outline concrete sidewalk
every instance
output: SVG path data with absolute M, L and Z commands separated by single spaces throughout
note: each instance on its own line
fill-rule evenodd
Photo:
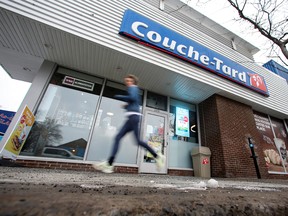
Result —
M 121 174 L 117 173 L 109 174 L 105 174 L 98 172 L 89 172 L 69 170 L 63 170 L 41 169 L 18 167 L 12 167 L 0 166 L 0 183 L 20 183 L 43 184 L 74 185 L 79 185 L 85 188 L 93 188 L 109 186 L 123 186 L 142 187 L 163 188 L 167 188 L 183 190 L 205 190 L 210 187 L 218 186 L 218 188 L 251 190 L 272 191 L 278 191 L 288 188 L 288 180 L 254 179 L 224 179 L 214 178 L 218 184 L 208 185 L 208 179 L 192 177 L 145 174 Z

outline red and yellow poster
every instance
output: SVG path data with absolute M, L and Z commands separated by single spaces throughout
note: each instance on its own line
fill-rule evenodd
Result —
M 27 106 L 26 105 L 24 109 L 22 112 L 14 129 L 10 135 L 5 145 L 4 149 L 2 153 L 3 156 L 6 157 L 13 159 L 16 159 L 20 152 L 33 125 L 35 120 L 35 116 L 33 114 Z

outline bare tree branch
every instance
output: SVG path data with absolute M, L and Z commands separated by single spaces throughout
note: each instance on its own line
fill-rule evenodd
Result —
M 288 52 L 287 48 L 288 38 L 287 36 L 288 34 L 287 30 L 288 26 L 288 19 L 287 14 L 284 20 L 277 21 L 275 16 L 277 12 L 287 2 L 284 0 L 280 1 L 274 0 L 257 0 L 253 1 L 243 0 L 244 1 L 238 0 L 227 0 L 230 4 L 230 5 L 236 9 L 241 19 L 245 20 L 248 22 L 264 36 L 270 40 L 279 47 L 284 56 L 288 61 Z M 245 14 L 244 10 L 248 7 L 248 3 L 255 8 L 254 9 L 258 10 L 254 17 L 250 15 Z

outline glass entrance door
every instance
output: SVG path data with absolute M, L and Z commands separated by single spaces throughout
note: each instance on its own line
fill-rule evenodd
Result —
M 143 137 L 144 139 L 148 144 L 150 146 L 158 153 L 162 152 L 161 153 L 166 156 L 166 160 L 167 158 L 166 154 L 167 150 L 166 151 L 167 143 L 167 118 L 168 120 L 167 114 L 160 113 L 147 110 L 144 113 L 144 122 L 143 126 L 144 130 Z M 156 168 L 156 162 L 152 155 L 145 149 L 141 148 L 141 152 L 140 156 L 141 156 L 139 171 L 141 173 L 153 173 L 166 174 L 167 172 L 167 161 L 163 167 L 159 172 Z

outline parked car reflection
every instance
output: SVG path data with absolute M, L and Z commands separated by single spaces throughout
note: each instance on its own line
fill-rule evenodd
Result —
M 81 160 L 84 158 L 75 155 L 69 151 L 65 149 L 61 148 L 51 147 L 44 147 L 42 152 L 42 156 L 45 157 L 61 158 L 70 159 L 76 159 Z

